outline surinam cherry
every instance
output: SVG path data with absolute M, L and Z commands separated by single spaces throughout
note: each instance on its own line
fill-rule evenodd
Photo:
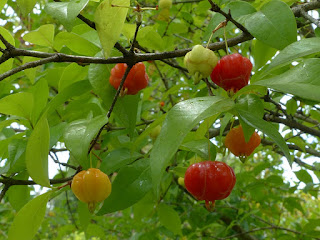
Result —
M 141 61 L 133 66 L 129 72 L 127 77 L 124 83 L 123 88 L 121 91 L 123 96 L 124 95 L 126 94 L 130 95 L 134 95 L 136 94 L 141 90 L 148 86 L 149 79 L 148 75 L 147 75 L 145 66 Z M 115 67 L 111 69 L 111 74 L 109 80 L 110 84 L 116 89 L 119 87 L 123 76 L 127 68 L 127 64 L 123 63 L 119 63 L 115 65 Z
M 97 203 L 104 201 L 111 193 L 111 183 L 108 176 L 104 173 L 98 169 L 94 168 L 89 168 L 88 170 L 84 170 L 80 172 L 74 176 L 71 184 L 71 188 L 76 197 L 81 201 L 88 204 L 88 209 L 89 207 L 90 212 L 93 212 L 95 208 Z
M 230 194 L 236 182 L 236 177 L 232 168 L 223 162 L 217 161 L 202 161 L 204 162 L 195 163 L 189 166 L 185 174 L 184 182 L 186 188 L 196 199 L 201 200 L 205 200 L 206 207 L 208 210 L 212 210 L 214 206 L 215 200 L 221 200 L 227 198 Z
M 231 91 L 235 93 L 236 92 L 248 84 L 252 68 L 252 64 L 249 59 L 244 57 L 238 53 L 233 54 L 224 56 L 219 61 L 213 70 L 210 76 L 213 82 L 227 91 Z
M 209 76 L 214 68 L 218 62 L 218 58 L 213 51 L 200 45 L 195 45 L 191 51 L 186 54 L 184 59 L 184 63 L 190 74 L 194 76 L 194 83 L 197 84 L 203 78 L 205 78 Z

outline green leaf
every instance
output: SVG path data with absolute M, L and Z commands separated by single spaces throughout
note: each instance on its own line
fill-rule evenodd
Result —
M 32 94 L 33 92 L 34 101 L 34 105 L 32 111 L 31 118 L 31 122 L 35 125 L 39 119 L 41 114 L 43 110 L 46 106 L 48 101 L 49 94 L 49 90 L 47 82 L 45 79 L 42 79 L 38 81 L 36 85 L 31 88 Z
M 51 2 L 46 4 L 44 10 L 45 10 L 47 14 L 51 15 L 52 17 L 56 19 L 63 24 L 68 31 L 71 31 L 74 23 L 75 19 L 69 19 L 68 17 L 68 13 L 67 9 L 68 9 L 69 2 Z
M 0 7 L 0 11 L 2 11 L 3 7 L 6 5 L 7 1 L 8 0 L 3 0 L 2 2 L 1 0 Z
M 66 67 L 60 79 L 59 84 L 59 91 L 61 91 L 65 89 L 67 87 L 74 83 L 82 80 L 87 76 L 88 68 L 86 67 L 79 66 L 79 65 L 75 63 L 72 63 Z
M 54 48 L 58 51 L 59 51 L 65 46 L 76 53 L 87 56 L 94 56 L 96 53 L 100 51 L 100 48 L 98 47 L 94 44 L 81 36 L 78 35 L 72 32 L 71 33 L 67 32 L 61 32 L 56 35 L 54 44 Z
M 130 165 L 124 167 L 120 170 L 112 184 L 112 191 L 110 195 L 104 202 L 103 206 L 97 214 L 101 215 L 105 214 L 128 208 L 137 202 L 145 196 L 150 190 L 152 186 L 150 172 L 150 164 L 149 159 L 141 159 Z
M 166 204 L 162 203 L 158 205 L 157 211 L 159 216 L 160 222 L 160 223 L 175 234 L 182 235 L 181 226 L 181 221 L 179 216 L 177 212 L 170 206 Z
M 268 72 L 279 67 L 283 66 L 283 65 L 291 63 L 293 61 L 306 56 L 320 52 L 320 38 L 307 38 L 291 44 L 285 48 L 273 59 L 268 67 L 264 72 Z
M 111 0 L 103 0 L 97 8 L 94 16 L 94 20 L 96 24 L 96 27 L 104 53 L 105 58 L 108 58 L 110 56 L 112 48 L 119 39 L 126 17 L 129 8 L 121 7 L 111 7 Z M 131 1 L 127 0 L 118 0 L 116 4 L 120 6 L 129 6 Z
M 286 142 L 281 135 L 273 125 L 267 122 L 260 118 L 258 118 L 250 112 L 239 109 L 238 108 L 238 112 L 243 121 L 249 125 L 261 131 L 273 140 L 280 148 L 289 162 L 290 166 L 292 165 L 292 159 L 287 145 Z
M 241 19 L 241 16 L 244 16 L 256 12 L 256 9 L 249 3 L 242 1 L 233 1 L 229 3 L 228 3 L 226 7 L 222 9 L 224 12 L 228 12 L 230 10 L 231 13 L 233 18 L 237 20 Z M 213 30 L 217 27 L 219 23 L 225 20 L 225 19 L 221 14 L 217 13 L 213 13 L 210 21 L 207 28 L 206 29 L 203 38 L 206 42 L 209 38 Z M 212 38 L 223 35 L 223 29 L 216 31 Z M 227 27 L 228 32 L 229 30 L 234 29 L 235 26 L 232 24 L 228 24 Z
M 59 106 L 68 100 L 69 98 L 82 95 L 82 94 L 86 93 L 91 90 L 91 86 L 89 82 L 90 81 L 85 80 L 83 81 L 76 82 L 67 87 L 62 91 L 57 94 L 48 104 L 46 108 L 46 112 L 47 110 L 49 114 L 50 113 L 56 109 Z
M 102 100 L 104 105 L 105 109 L 109 109 L 113 100 L 113 98 L 115 94 L 115 90 L 111 85 L 109 82 L 110 72 L 110 67 L 108 64 L 107 66 L 103 64 L 90 64 L 88 72 L 88 77 L 94 91 Z M 95 57 L 102 57 L 102 54 L 98 53 Z
M 78 205 L 77 212 L 79 217 L 80 225 L 83 231 L 85 231 L 90 223 L 91 215 L 89 211 L 88 206 L 87 204 L 80 201 L 78 201 Z
M 116 105 L 115 104 L 114 112 L 119 119 L 122 124 L 128 129 L 129 135 L 132 139 L 136 125 L 137 116 L 138 106 L 140 99 L 140 94 L 135 94 L 137 95 L 127 95 L 121 98 L 118 98 Z
M 18 0 L 16 1 L 18 6 L 19 6 L 20 10 L 24 16 L 25 16 L 32 12 L 33 9 L 37 1 L 38 0 Z
M 33 199 L 26 204 L 18 213 L 15 217 L 13 222 L 9 230 L 8 236 L 8 240 L 18 240 L 16 239 L 32 240 L 34 236 L 37 232 L 45 215 L 46 207 L 48 201 L 52 192 L 50 191 L 43 194 Z
M 151 167 L 153 185 L 158 197 L 159 193 L 159 188 L 162 176 L 165 169 L 170 162 L 173 156 L 178 149 L 182 141 L 192 128 L 202 120 L 218 113 L 230 110 L 234 106 L 233 100 L 215 96 L 216 97 L 208 97 L 196 98 L 181 102 L 175 105 L 169 112 L 162 126 L 161 132 L 157 139 L 151 152 L 151 157 L 150 161 Z
M 270 47 L 262 42 L 258 40 L 254 40 L 254 43 L 252 51 L 252 56 L 254 60 L 254 71 L 256 71 L 262 67 L 276 54 L 277 50 L 277 49 Z
M 34 103 L 33 94 L 25 92 L 21 92 L 21 93 L 12 94 L 0 99 L 0 112 L 4 114 L 11 115 L 13 115 L 23 117 L 29 120 L 30 120 L 33 106 Z
M 288 114 L 293 115 L 295 114 L 298 108 L 298 106 L 297 101 L 293 98 L 291 98 L 291 99 L 287 101 L 286 106 L 286 110 Z
M 50 187 L 50 184 L 48 174 L 48 156 L 50 136 L 50 131 L 47 119 L 44 114 L 38 122 L 30 136 L 27 144 L 26 151 L 26 163 L 27 169 L 31 178 L 37 183 L 42 186 Z
M 68 5 L 67 8 L 67 18 L 69 21 L 73 21 L 78 15 L 85 7 L 88 4 L 89 0 L 71 0 Z
M 154 198 L 151 191 L 145 195 L 142 199 L 133 206 L 133 209 L 134 219 L 138 221 L 145 217 L 149 217 L 152 213 L 154 209 L 155 201 L 154 203 Z
M 278 49 L 282 49 L 289 45 L 297 40 L 297 32 L 296 21 L 294 16 L 291 10 L 288 5 L 279 0 L 273 0 L 263 5 L 261 9 L 257 12 L 250 15 L 246 17 L 245 22 L 245 26 L 248 30 L 255 38 L 268 45 L 274 48 Z
M 256 117 L 260 119 L 262 119 L 264 115 L 264 105 L 260 97 L 254 94 L 248 94 L 246 95 L 241 95 L 237 100 L 235 107 L 238 111 L 238 109 L 248 112 L 249 112 Z M 250 126 L 244 122 L 240 116 L 240 122 L 243 128 L 245 140 L 247 142 L 249 142 L 250 138 L 254 132 L 255 130 L 254 128 Z
M 119 148 L 109 152 L 105 157 L 101 156 L 103 160 L 100 167 L 100 170 L 108 174 L 110 174 L 114 172 L 118 169 L 119 169 L 125 165 L 130 163 L 138 158 L 142 156 L 142 155 L 136 152 L 131 152 L 129 149 L 125 148 Z
M 24 40 L 31 43 L 42 46 L 49 47 L 53 47 L 54 31 L 54 25 L 52 24 L 47 24 L 45 25 L 41 25 L 38 29 L 25 34 L 23 37 Z
M 77 120 L 72 122 L 66 127 L 64 135 L 65 143 L 70 152 L 79 164 L 85 169 L 90 167 L 89 161 L 87 161 L 87 156 L 89 148 L 91 142 L 98 132 L 100 128 L 108 122 L 108 118 L 105 116 L 96 116 L 98 117 Z
M 253 84 L 268 87 L 276 90 L 295 95 L 300 97 L 318 102 L 320 102 L 320 77 L 320 59 L 308 59 L 291 69 L 277 76 L 270 78 L 264 79 Z
M 298 170 L 300 171 L 296 171 L 295 174 L 299 180 L 305 183 L 305 184 L 312 183 L 313 183 L 313 180 L 310 174 L 305 170 Z
M 216 148 L 214 144 L 208 139 L 202 139 L 200 140 L 190 141 L 182 144 L 180 147 L 182 149 L 187 149 L 197 154 L 202 158 L 208 160 L 215 160 L 216 156 Z M 208 147 L 210 147 L 210 152 L 209 154 Z
M 12 207 L 17 211 L 18 211 L 29 201 L 30 195 L 30 191 L 28 186 L 26 185 L 18 185 L 14 186 L 11 186 L 7 192 L 6 194 Z M 24 180 L 28 180 L 28 178 L 29 176 L 25 170 L 14 177 L 14 179 Z
M 294 211 L 294 209 L 296 209 L 302 212 L 303 214 L 304 212 L 303 208 L 301 204 L 301 199 L 293 197 L 288 197 L 287 199 L 286 197 L 283 203 L 286 209 L 288 209 L 292 214 Z
M 14 38 L 9 31 L 4 28 L 0 26 L 0 33 L 8 42 L 14 46 L 15 46 L 15 40 Z M 12 58 L 8 60 L 7 61 L 0 64 L 0 74 L 4 74 L 3 73 L 8 71 L 11 70 L 13 62 L 13 60 Z M 0 40 L 0 46 L 2 49 L 6 49 L 5 45 Z M 4 55 L 2 54 L 4 53 L 0 52 L 0 56 Z
M 138 33 L 137 39 L 139 43 L 140 44 L 145 47 L 148 48 L 161 51 L 164 49 L 164 45 L 163 38 L 155 31 L 153 27 L 149 26 L 147 26 L 142 28 L 141 28 Z

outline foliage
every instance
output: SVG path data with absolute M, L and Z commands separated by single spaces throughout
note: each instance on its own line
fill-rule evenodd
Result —
M 320 239 L 319 190 L 320 158 L 320 87 L 319 34 L 320 22 L 312 14 L 319 14 L 320 2 L 284 0 L 259 1 L 202 0 L 166 2 L 166 6 L 155 11 L 157 0 L 132 2 L 133 8 L 126 8 L 130 1 L 96 0 L 5 0 L 0 3 L 1 14 L 0 29 L 0 201 L 0 239 L 230 239 Z M 198 43 L 214 51 L 220 58 L 230 53 L 240 53 L 252 61 L 253 69 L 249 85 L 231 95 L 204 77 L 197 86 L 184 65 L 184 56 Z M 183 177 L 187 167 L 200 159 L 205 160 L 216 160 L 225 162 L 233 168 L 237 179 L 235 187 L 228 198 L 217 202 L 213 212 L 207 212 L 204 201 L 196 201 L 177 179 Z M 68 187 L 75 173 L 90 167 L 97 167 L 111 177 L 112 193 L 92 215 L 85 204 L 78 201 Z M 144 62 L 150 80 L 148 86 L 135 95 L 119 96 L 121 88 L 115 89 L 109 84 L 110 71 L 116 63 L 126 63 L 129 69 L 138 62 Z M 261 137 L 261 144 L 244 163 L 225 149 L 224 138 L 230 128 L 242 124 L 246 140 L 256 129 Z M 215 28 L 226 21 L 227 27 Z M 155 137 L 155 128 L 160 134 Z

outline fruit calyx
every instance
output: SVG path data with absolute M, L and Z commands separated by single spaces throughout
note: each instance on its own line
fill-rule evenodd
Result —
M 213 51 L 200 45 L 195 45 L 191 51 L 186 54 L 184 59 L 184 63 L 190 74 L 194 76 L 194 83 L 197 84 L 203 78 L 205 78 L 209 76 L 218 62 L 218 58 L 217 57 Z
M 240 125 L 236 127 L 235 127 L 230 130 L 226 136 L 225 141 L 225 146 L 236 156 L 240 157 L 240 159 L 243 163 L 245 161 L 247 157 L 251 155 L 256 148 L 260 145 L 261 139 L 257 132 L 254 132 L 247 143 L 245 140 L 243 129 L 241 125 Z
M 236 182 L 236 177 L 232 168 L 223 162 L 217 161 L 202 161 L 204 162 L 195 163 L 189 166 L 185 174 L 184 180 L 186 189 L 198 200 L 205 200 L 206 208 L 210 211 L 214 209 L 215 200 L 221 200 L 227 198 L 230 194 Z
M 84 170 L 78 173 L 74 176 L 71 184 L 71 188 L 76 197 L 81 201 L 88 204 L 88 207 L 91 213 L 95 210 L 96 204 L 103 201 L 110 195 L 111 191 L 111 183 L 108 176 L 97 168 L 89 168 L 88 170 Z
M 127 94 L 130 95 L 134 95 L 138 93 L 138 92 L 148 86 L 149 78 L 146 72 L 145 65 L 141 62 L 139 62 L 134 65 L 129 72 L 121 90 L 121 94 L 122 96 Z M 111 69 L 111 74 L 109 80 L 110 84 L 116 89 L 119 87 L 123 76 L 127 68 L 127 64 L 123 63 L 119 63 L 115 65 L 115 67 Z
M 236 92 L 248 84 L 252 68 L 252 64 L 249 59 L 244 57 L 238 53 L 233 54 L 224 56 L 220 59 L 210 75 L 213 82 L 227 91 L 235 93 Z

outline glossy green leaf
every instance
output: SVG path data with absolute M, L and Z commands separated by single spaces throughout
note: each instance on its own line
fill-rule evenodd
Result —
M 16 2 L 20 9 L 20 10 L 24 16 L 25 16 L 32 12 L 33 9 L 37 1 L 38 0 L 17 0 Z
M 233 100 L 219 97 L 203 97 L 201 98 L 196 98 L 181 102 L 175 105 L 169 112 L 162 126 L 161 132 L 157 139 L 151 152 L 151 157 L 150 161 L 151 167 L 153 185 L 158 197 L 159 191 L 159 187 L 164 170 L 169 164 L 173 156 L 178 149 L 184 138 L 188 134 L 192 128 L 202 120 L 218 113 L 230 110 L 234 105 Z
M 262 119 L 264 115 L 264 105 L 260 97 L 254 94 L 246 94 L 248 95 L 243 95 L 239 97 L 235 107 L 238 111 L 238 109 L 248 112 L 249 112 L 256 117 L 260 119 Z M 249 126 L 246 122 L 242 120 L 241 116 L 239 119 L 241 124 L 243 128 L 245 140 L 247 142 L 249 142 L 250 138 L 255 130 L 253 127 Z
M 55 36 L 54 48 L 58 51 L 59 51 L 65 46 L 76 53 L 87 56 L 93 56 L 98 52 L 100 51 L 100 48 L 86 39 L 72 32 L 71 33 L 67 32 L 61 32 Z
M 50 191 L 43 194 L 33 199 L 26 204 L 18 213 L 15 217 L 13 222 L 9 230 L 8 236 L 8 240 L 16 240 L 21 239 L 28 240 L 32 240 L 34 236 L 37 232 L 45 215 L 46 210 L 46 206 L 52 192 Z
M 91 213 L 89 211 L 88 206 L 87 204 L 80 201 L 79 200 L 78 205 L 77 212 L 79 216 L 80 225 L 83 231 L 85 231 L 87 228 L 90 222 L 91 217 Z
M 96 27 L 104 53 L 105 58 L 108 58 L 110 56 L 112 48 L 118 40 L 124 24 L 128 10 L 128 8 L 122 7 L 111 7 L 111 0 L 103 0 L 97 8 L 94 16 L 94 20 L 96 24 Z M 120 6 L 130 6 L 130 0 L 118 0 L 116 4 Z
M 190 141 L 182 144 L 180 148 L 182 149 L 186 149 L 196 153 L 198 156 L 204 159 L 209 160 L 215 160 L 216 156 L 216 148 L 214 144 L 208 139 L 202 139 L 200 140 Z M 208 147 L 210 148 L 209 150 L 208 152 Z
M 119 120 L 128 130 L 128 132 L 131 138 L 132 138 L 136 127 L 136 123 L 138 111 L 138 106 L 140 99 L 140 94 L 135 94 L 137 95 L 126 95 L 125 97 L 121 98 L 118 99 L 114 109 L 114 112 L 119 119 Z
M 267 122 L 260 118 L 258 118 L 249 111 L 245 111 L 240 109 L 237 109 L 238 112 L 243 121 L 252 127 L 253 127 L 261 131 L 273 140 L 280 148 L 284 154 L 288 161 L 291 167 L 292 161 L 292 159 L 287 145 L 286 142 L 281 135 L 277 130 L 272 124 Z
M 319 53 L 320 51 L 320 38 L 306 38 L 296 42 L 295 42 L 289 45 L 285 48 L 273 59 L 268 67 L 264 72 L 268 72 L 272 70 L 282 66 L 300 58 L 313 54 Z
M 139 221 L 145 217 L 150 217 L 154 209 L 155 204 L 153 195 L 151 191 L 145 195 L 142 199 L 133 206 L 133 209 L 134 219 Z
M 162 203 L 158 206 L 157 210 L 159 217 L 160 223 L 175 234 L 182 235 L 181 226 L 181 221 L 179 216 L 177 212 L 170 206 L 166 204 Z
M 130 163 L 142 156 L 142 155 L 136 152 L 132 152 L 128 149 L 126 148 L 118 148 L 108 153 L 105 157 L 103 155 L 102 158 L 103 160 L 100 166 L 100 170 L 108 174 L 110 174 L 114 172 L 118 169 L 119 169 L 125 165 Z
M 79 66 L 79 65 L 75 63 L 71 63 L 71 64 L 67 66 L 62 74 L 62 75 L 59 82 L 59 91 L 61 91 L 65 89 L 67 87 L 74 83 L 82 80 L 87 76 L 88 68 L 86 67 Z
M 13 173 L 20 172 L 26 169 L 25 157 L 25 153 L 27 144 L 27 140 L 24 138 L 22 139 L 13 139 L 8 145 L 8 160 L 10 164 L 10 168 L 8 172 L 9 173 Z
M 37 183 L 42 186 L 50 187 L 49 179 L 48 174 L 48 157 L 50 136 L 50 132 L 48 122 L 46 117 L 44 114 L 38 122 L 30 136 L 27 144 L 26 151 L 26 163 L 27 169 L 31 178 Z
M 282 49 L 289 45 L 297 40 L 297 32 L 296 21 L 294 16 L 291 10 L 288 5 L 279 0 L 273 0 L 263 5 L 261 9 L 257 12 L 250 15 L 246 17 L 245 22 L 245 26 L 248 30 L 255 38 L 268 45 L 274 48 L 278 49 Z
M 128 208 L 137 202 L 145 196 L 149 192 L 152 187 L 150 172 L 150 164 L 149 159 L 141 159 L 130 165 L 121 168 L 112 184 L 112 191 L 110 196 L 105 200 L 103 205 L 97 215 L 101 215 L 109 213 Z
M 30 120 L 31 116 L 32 110 L 34 103 L 33 95 L 31 93 L 23 92 L 22 93 L 18 93 L 9 95 L 1 99 L 0 100 L 0 112 L 4 114 L 11 115 L 13 115 L 23 117 L 29 120 Z
M 52 24 L 48 24 L 40 26 L 37 30 L 36 30 L 26 33 L 23 37 L 24 40 L 31 43 L 42 46 L 49 47 L 53 47 L 54 33 L 54 25 Z
M 153 27 L 149 26 L 148 26 L 141 28 L 138 33 L 137 39 L 139 43 L 140 44 L 145 47 L 148 48 L 157 50 L 161 51 L 164 49 L 164 45 L 163 38 L 155 31 Z
M 89 168 L 91 163 L 87 160 L 87 156 L 89 148 L 91 142 L 98 132 L 100 128 L 108 122 L 108 118 L 105 116 L 99 116 L 94 118 L 90 117 L 86 119 L 82 119 L 78 120 L 72 122 L 66 127 L 64 135 L 65 143 L 67 147 L 70 151 L 73 156 L 80 165 L 85 169 Z
M 233 18 L 237 20 L 242 16 L 244 16 L 256 12 L 256 9 L 249 3 L 242 1 L 232 1 L 224 8 L 223 9 L 224 12 L 228 12 L 230 10 L 231 13 Z M 217 13 L 213 13 L 210 21 L 207 28 L 205 28 L 205 32 L 203 38 L 206 42 L 208 40 L 213 30 L 217 27 L 219 23 L 225 20 L 225 19 L 221 14 Z M 223 35 L 223 29 L 216 31 L 216 33 L 212 36 L 215 37 Z M 235 25 L 228 23 L 227 28 L 229 30 L 234 29 Z
M 320 87 L 320 59 L 308 59 L 286 72 L 277 76 L 259 81 L 253 84 L 271 88 L 276 90 L 295 95 L 300 97 L 318 102 L 320 102 L 320 93 L 319 95 Z
M 69 19 L 68 16 L 68 8 L 69 2 L 50 2 L 46 4 L 44 10 L 50 15 L 54 18 L 56 19 L 63 24 L 68 31 L 71 31 L 74 24 L 75 23 L 73 23 L 75 19 Z
M 1 0 L 0 7 L 0 11 L 2 11 L 3 7 L 6 5 L 7 1 L 8 0 L 3 0 L 2 2 Z

